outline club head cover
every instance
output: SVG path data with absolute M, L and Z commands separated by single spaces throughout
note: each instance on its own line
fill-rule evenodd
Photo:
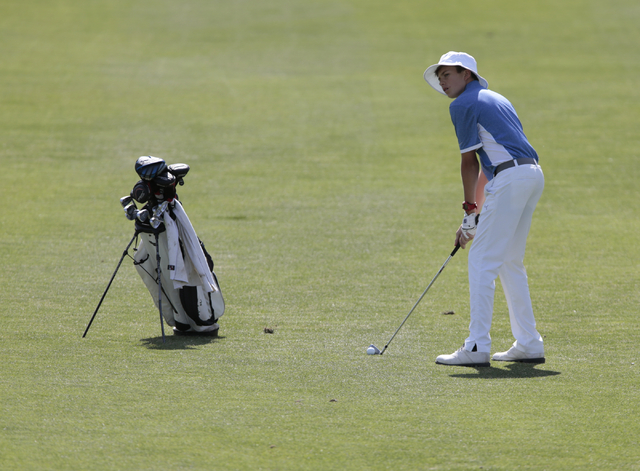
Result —
M 156 157 L 150 156 L 142 156 L 137 159 L 135 165 L 135 169 L 141 179 L 149 181 L 153 179 L 159 175 L 166 170 L 167 166 L 164 160 Z
M 165 170 L 165 171 L 153 178 L 152 181 L 153 184 L 160 188 L 167 188 L 176 185 L 177 181 L 176 177 L 170 172 Z
M 141 204 L 148 202 L 151 196 L 151 190 L 148 183 L 142 180 L 141 180 L 136 183 L 131 193 L 131 197 Z
M 168 171 L 172 174 L 177 178 L 179 179 L 184 177 L 188 173 L 190 169 L 189 165 L 181 163 L 175 163 L 177 164 L 172 164 L 168 166 Z

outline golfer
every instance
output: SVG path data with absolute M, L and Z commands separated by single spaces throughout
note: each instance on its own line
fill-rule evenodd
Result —
M 543 340 L 536 327 L 523 259 L 533 213 L 544 188 L 544 176 L 538 161 L 538 155 L 525 136 L 521 123 L 511 103 L 498 93 L 488 90 L 488 82 L 478 74 L 476 61 L 472 56 L 461 52 L 448 52 L 424 72 L 424 79 L 436 90 L 454 100 L 450 105 L 450 112 L 461 154 L 461 172 L 464 194 L 463 208 L 465 212 L 462 223 L 456 233 L 455 243 L 464 248 L 473 239 L 468 258 L 470 294 L 470 332 L 462 348 L 449 355 L 439 355 L 436 364 L 467 366 L 489 366 L 491 347 L 490 329 L 492 320 L 496 276 L 500 276 L 508 306 L 512 331 L 515 341 L 508 351 L 494 354 L 493 360 L 541 363 L 545 362 Z M 482 216 L 477 220 L 479 194 L 485 182 Z

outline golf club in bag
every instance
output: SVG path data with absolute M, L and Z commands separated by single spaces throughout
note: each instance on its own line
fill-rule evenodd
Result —
M 421 301 L 440 274 L 444 269 L 450 260 L 456 253 L 459 249 L 461 245 L 456 245 L 452 252 L 421 295 L 395 332 L 391 337 L 382 350 L 380 350 L 372 343 L 367 349 L 367 353 L 373 355 L 382 355 L 386 350 L 391 342 L 410 316 L 415 309 Z
M 135 169 L 141 179 L 134 187 L 130 195 L 120 199 L 127 219 L 135 222 L 135 233 L 125 250 L 82 336 L 85 337 L 125 257 L 129 256 L 152 297 L 159 311 L 163 342 L 165 341 L 164 322 L 173 328 L 174 335 L 200 335 L 217 336 L 219 327 L 218 321 L 225 311 L 224 299 L 214 269 L 213 260 L 196 234 L 176 193 L 176 186 L 184 184 L 183 178 L 191 168 L 185 164 L 175 164 L 167 166 L 164 160 L 150 156 L 142 156 L 136 162 Z M 133 257 L 129 253 L 129 249 L 136 240 Z M 135 201 L 145 205 L 141 210 L 137 208 Z

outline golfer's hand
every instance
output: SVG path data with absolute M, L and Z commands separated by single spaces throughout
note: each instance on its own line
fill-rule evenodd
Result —
M 456 245 L 458 244 L 464 249 L 469 242 L 475 237 L 477 225 L 477 219 L 475 213 L 470 213 L 463 218 L 463 221 L 456 233 Z
M 460 226 L 457 231 L 456 234 L 455 241 L 455 245 L 460 245 L 461 249 L 465 249 L 467 244 L 473 237 L 469 238 L 466 238 L 463 234 L 462 230 L 462 226 Z

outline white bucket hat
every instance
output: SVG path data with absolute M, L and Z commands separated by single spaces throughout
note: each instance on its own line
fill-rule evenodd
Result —
M 475 59 L 467 53 L 450 51 L 442 56 L 437 64 L 429 66 L 424 73 L 424 79 L 437 91 L 446 95 L 439 83 L 439 79 L 436 75 L 436 70 L 441 66 L 460 66 L 474 73 L 477 77 L 480 83 L 483 88 L 488 88 L 488 81 L 479 75 L 477 71 L 477 65 Z

